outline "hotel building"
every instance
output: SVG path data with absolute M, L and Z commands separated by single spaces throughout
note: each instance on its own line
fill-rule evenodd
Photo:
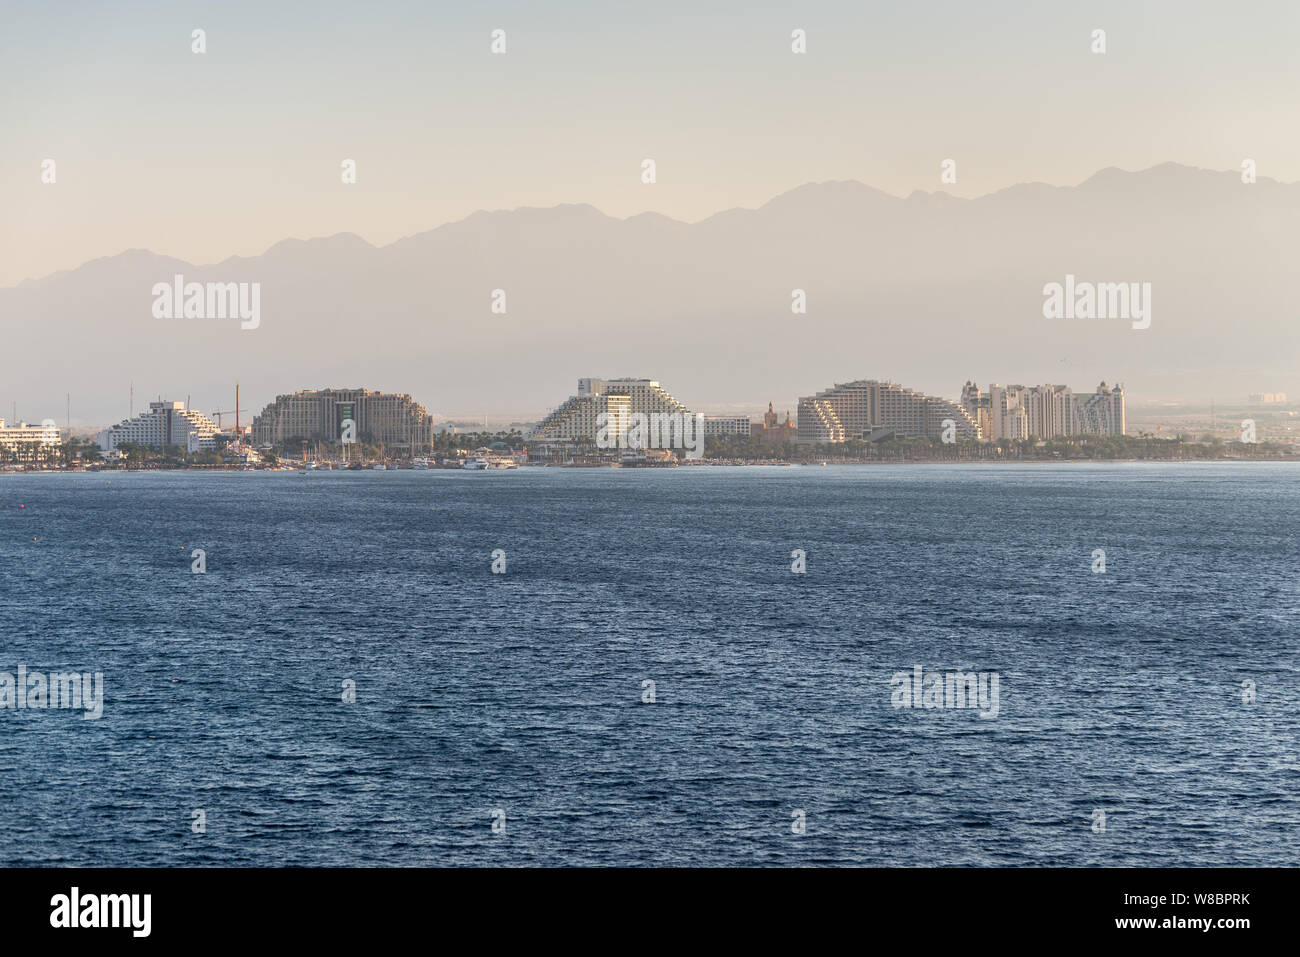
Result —
M 61 431 L 53 424 L 32 425 L 22 421 L 9 427 L 3 418 L 0 418 L 0 456 L 9 457 L 25 457 L 35 452 L 38 447 L 58 447 L 61 443 Z
M 844 384 L 838 384 L 816 396 L 800 398 L 798 406 L 798 441 L 802 443 L 840 443 L 855 439 L 874 441 L 896 435 L 907 437 L 923 436 L 937 438 L 943 437 L 944 420 L 952 420 L 959 440 L 981 438 L 980 428 L 974 417 L 958 404 L 944 399 L 925 395 L 892 383 L 873 380 L 858 380 Z
M 657 380 L 631 378 L 611 379 L 583 378 L 578 380 L 578 391 L 547 416 L 532 434 L 529 441 L 544 442 L 594 442 L 600 429 L 601 415 L 605 415 L 610 435 L 626 433 L 632 414 L 676 413 L 690 417 L 695 414 L 661 387 Z
M 105 451 L 110 451 L 125 443 L 159 449 L 174 446 L 193 452 L 216 448 L 214 437 L 218 431 L 216 424 L 201 412 L 186 408 L 183 402 L 161 401 L 151 402 L 144 413 L 98 433 L 98 446 Z
M 253 419 L 252 442 L 258 448 L 280 448 L 292 441 L 340 443 L 345 419 L 355 422 L 357 442 L 397 450 L 415 451 L 429 448 L 432 442 L 433 426 L 432 418 L 425 408 L 408 394 L 393 394 L 365 389 L 327 389 L 302 391 L 279 396 Z

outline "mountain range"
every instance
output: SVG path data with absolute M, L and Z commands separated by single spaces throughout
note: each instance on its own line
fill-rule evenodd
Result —
M 652 377 L 690 406 L 709 413 L 786 406 L 835 382 L 877 377 L 955 399 L 963 382 L 1065 383 L 1078 390 L 1119 381 L 1135 399 L 1243 398 L 1247 391 L 1299 391 L 1295 282 L 1300 186 L 1168 163 L 1139 172 L 1104 169 L 1075 187 L 1023 184 L 970 200 L 941 192 L 895 197 L 853 180 L 805 184 L 755 209 L 731 209 L 690 224 L 649 212 L 619 220 L 585 204 L 479 213 L 378 248 L 353 233 L 277 243 L 260 255 L 200 266 L 137 248 L 0 291 L 0 415 L 17 399 L 20 417 L 63 419 L 64 393 L 73 393 L 74 422 L 105 424 L 126 417 L 131 381 L 138 411 L 148 398 L 194 399 L 195 408 L 230 408 L 236 379 L 253 413 L 279 393 L 332 386 L 409 392 L 434 412 L 542 415 L 574 391 L 579 376 Z M 154 318 L 152 287 L 179 274 L 194 282 L 260 282 L 261 324 L 242 331 L 237 321 Z M 1081 282 L 1151 283 L 1151 327 L 1136 330 L 1124 319 L 1044 319 L 1044 287 L 1069 275 Z M 807 313 L 790 310 L 795 288 L 806 292 Z M 505 314 L 490 309 L 497 289 L 505 291 Z

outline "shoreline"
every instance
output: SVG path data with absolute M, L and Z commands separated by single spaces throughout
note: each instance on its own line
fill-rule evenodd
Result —
M 1156 464 L 1179 465 L 1204 464 L 1300 464 L 1300 456 L 1267 457 L 1179 458 L 1081 458 L 1059 459 L 1034 458 L 1020 459 L 913 459 L 825 462 L 754 461 L 750 462 L 729 460 L 684 462 L 674 466 L 628 468 L 637 471 L 661 471 L 679 468 L 798 468 L 902 466 L 1062 466 L 1108 464 Z M 210 474 L 255 473 L 304 474 L 297 468 L 208 467 L 116 468 L 86 469 L 0 469 L 0 477 L 24 475 L 81 475 L 86 476 L 158 473 L 189 473 Z M 385 469 L 317 469 L 306 474 L 319 475 L 338 473 L 365 474 L 399 472 L 473 472 L 457 467 L 420 469 L 390 465 Z M 529 464 L 513 470 L 486 470 L 491 471 L 514 471 L 539 469 L 600 471 L 623 470 L 623 465 L 612 464 Z

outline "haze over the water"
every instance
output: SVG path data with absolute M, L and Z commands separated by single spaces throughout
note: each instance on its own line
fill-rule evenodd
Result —
M 5 147 L 0 153 L 0 287 L 138 247 L 197 264 L 261 253 L 280 239 L 354 232 L 377 246 L 483 210 L 587 202 L 618 218 L 649 210 L 691 222 L 732 207 L 755 207 L 800 183 L 856 179 L 898 196 L 937 189 L 970 198 L 1026 181 L 1074 186 L 1105 166 L 1139 170 L 1167 161 L 1224 171 L 1256 159 L 1261 178 L 1300 180 L 1293 74 L 1300 10 L 1295 3 L 1095 2 L 1074 10 L 1033 3 L 738 3 L 723 11 L 694 3 L 506 2 L 470 9 L 421 2 L 276 5 L 241 0 L 209 5 L 86 2 L 7 5 L 0 28 L 0 121 Z M 356 160 L 357 184 L 340 184 L 342 160 Z M 492 30 L 506 30 L 507 54 L 489 52 Z M 57 185 L 41 184 L 41 162 L 57 161 Z M 940 162 L 956 160 L 957 182 L 940 184 Z M 791 55 L 793 29 L 806 30 L 807 54 Z M 190 52 L 193 29 L 206 30 L 207 53 Z M 644 158 L 657 162 L 657 183 L 640 182 Z M 1090 52 L 1090 35 L 1106 30 L 1106 55 Z

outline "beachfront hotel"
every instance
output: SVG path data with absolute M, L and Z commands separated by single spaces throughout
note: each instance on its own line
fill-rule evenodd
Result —
M 6 420 L 0 417 L 0 457 L 9 458 L 25 458 L 35 453 L 40 447 L 58 447 L 61 443 L 61 432 L 57 427 L 51 424 L 34 425 L 24 422 L 19 422 L 14 425 L 6 425 Z
M 98 445 L 102 451 L 111 451 L 126 443 L 152 448 L 161 449 L 172 446 L 184 448 L 189 452 L 209 450 L 216 447 L 214 436 L 218 433 L 217 425 L 201 412 L 187 408 L 181 401 L 152 401 L 145 412 L 98 433 Z
M 983 435 L 976 420 L 962 406 L 948 400 L 923 394 L 893 383 L 874 380 L 859 380 L 837 385 L 814 396 L 799 398 L 797 418 L 798 442 L 814 444 L 832 444 L 857 439 L 873 441 L 894 436 L 943 438 L 944 420 L 951 420 L 958 440 L 980 439 Z
M 613 379 L 583 378 L 578 380 L 578 391 L 542 420 L 529 440 L 540 442 L 595 442 L 603 421 L 611 434 L 619 435 L 627 431 L 632 415 L 638 413 L 648 416 L 657 413 L 679 414 L 690 417 L 695 414 L 664 389 L 655 380 L 629 378 Z
M 286 443 L 299 441 L 337 443 L 341 440 L 344 420 L 351 419 L 355 424 L 357 442 L 395 450 L 414 451 L 426 449 L 431 445 L 433 434 L 432 418 L 426 409 L 408 394 L 394 394 L 365 389 L 326 389 L 301 391 L 279 396 L 254 418 L 252 429 L 252 444 L 259 448 L 282 448 Z

